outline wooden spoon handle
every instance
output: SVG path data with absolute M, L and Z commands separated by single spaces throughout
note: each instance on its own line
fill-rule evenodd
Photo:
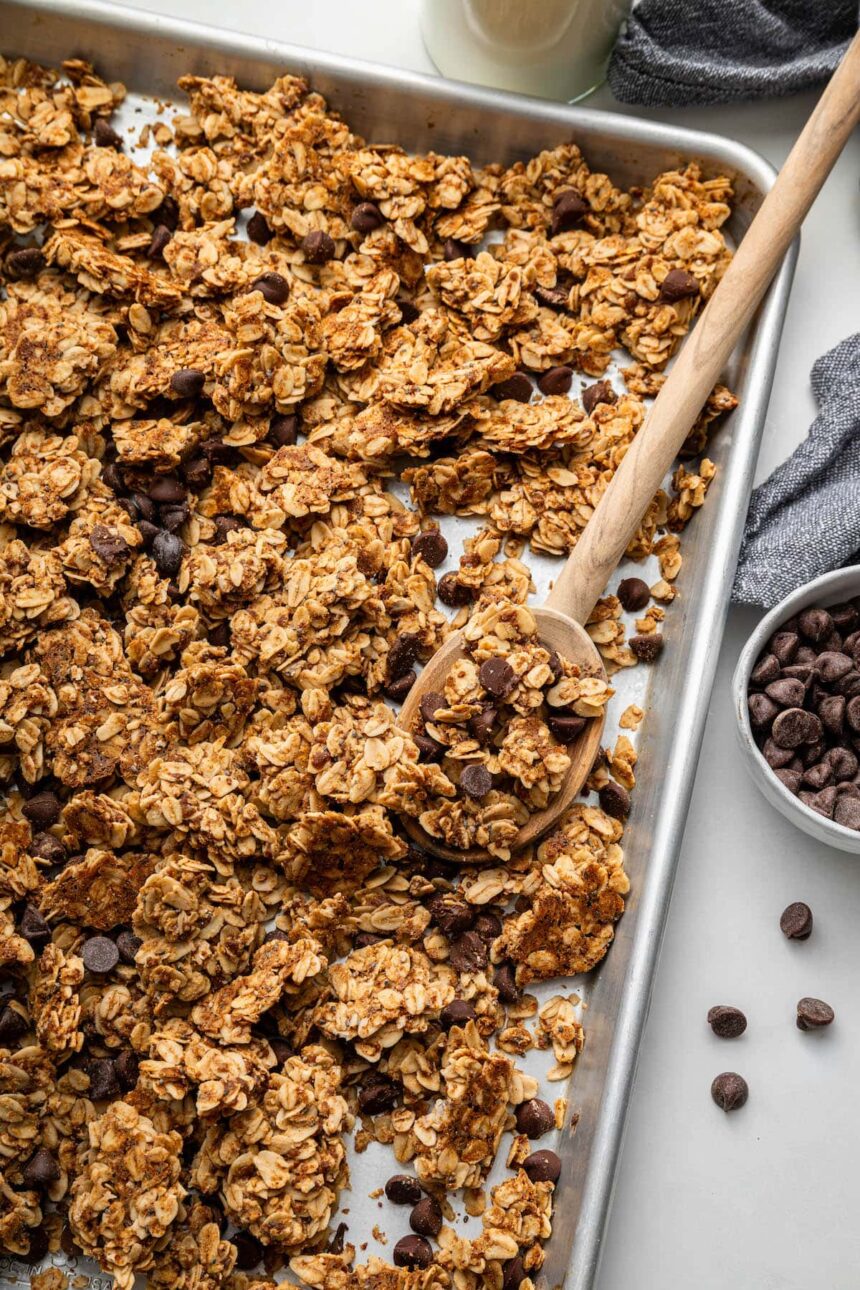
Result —
M 673 364 L 666 381 L 554 585 L 546 603 L 583 624 L 599 598 L 694 423 L 734 347 L 749 322 L 821 186 L 860 117 L 860 33 L 853 40 L 741 242 L 727 270 Z

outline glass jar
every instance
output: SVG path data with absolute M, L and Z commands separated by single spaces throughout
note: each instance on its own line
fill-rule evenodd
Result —
M 609 57 L 620 27 L 630 9 L 631 0 L 421 0 L 421 31 L 427 51 L 440 72 L 447 77 L 557 100 L 576 101 L 595 89 L 604 79 Z

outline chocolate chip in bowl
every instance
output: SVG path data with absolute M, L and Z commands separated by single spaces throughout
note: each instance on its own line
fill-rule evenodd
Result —
M 860 633 L 860 569 L 853 567 L 826 574 L 793 593 L 765 616 L 743 649 L 733 678 L 733 696 L 740 740 L 753 780 L 774 807 L 809 835 L 845 851 L 860 854 Z

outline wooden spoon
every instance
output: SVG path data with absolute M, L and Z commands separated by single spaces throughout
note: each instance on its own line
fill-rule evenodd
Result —
M 599 654 L 583 627 L 683 444 L 734 347 L 752 317 L 807 212 L 860 116 L 860 33 L 853 40 L 680 353 L 656 399 L 550 592 L 544 607 L 534 609 L 540 637 L 564 657 L 592 673 L 604 674 Z M 533 814 L 517 835 L 517 849 L 544 835 L 567 809 L 591 770 L 602 736 L 603 718 L 594 718 L 569 750 L 572 762 L 563 785 L 546 809 Z M 427 663 L 405 701 L 399 723 L 406 731 L 414 731 L 422 694 L 441 689 L 454 661 L 465 652 L 462 632 L 453 633 Z M 409 836 L 425 850 L 460 863 L 500 863 L 485 851 L 452 849 L 426 833 L 415 817 L 404 815 L 401 820 Z

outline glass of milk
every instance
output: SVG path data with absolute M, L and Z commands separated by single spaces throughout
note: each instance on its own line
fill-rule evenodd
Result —
M 616 36 L 631 6 L 631 0 L 421 0 L 421 30 L 427 51 L 441 73 L 447 77 L 557 100 L 572 101 L 581 98 L 601 84 Z

